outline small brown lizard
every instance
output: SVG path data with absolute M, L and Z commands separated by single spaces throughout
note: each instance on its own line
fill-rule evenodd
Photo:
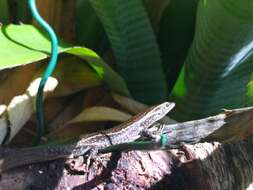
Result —
M 118 126 L 104 131 L 82 136 L 77 140 L 69 144 L 37 147 L 20 149 L 16 149 L 0 148 L 0 172 L 24 165 L 29 164 L 54 160 L 61 158 L 71 158 L 81 156 L 86 154 L 90 151 L 96 149 L 96 150 L 113 145 L 130 142 L 140 138 L 142 132 L 156 122 L 162 118 L 174 107 L 174 103 L 165 102 L 159 105 L 148 108 L 141 113 L 133 117 L 129 120 L 122 124 Z

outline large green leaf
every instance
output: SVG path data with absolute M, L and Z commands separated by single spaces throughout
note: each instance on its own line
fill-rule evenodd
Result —
M 34 27 L 30 25 L 11 25 L 7 26 L 1 26 L 0 39 L 0 71 L 6 68 L 10 68 L 27 64 L 35 62 L 47 58 L 50 52 L 51 47 L 50 42 L 44 34 Z M 82 47 L 72 47 L 63 43 L 60 43 L 59 52 L 71 54 L 79 57 L 87 62 L 104 82 L 114 91 L 118 92 L 122 94 L 129 95 L 127 88 L 122 78 L 115 72 L 93 51 L 89 49 Z
M 167 98 L 167 90 L 165 76 L 163 72 L 160 56 L 154 33 L 151 26 L 141 0 L 128 0 L 123 2 L 116 0 L 89 0 L 96 12 L 102 22 L 111 43 L 116 60 L 116 68 L 125 80 L 133 96 L 137 99 L 146 103 L 151 104 L 166 100 Z
M 174 117 L 179 120 L 187 120 L 206 116 L 218 112 L 222 108 L 234 108 L 248 105 L 253 103 L 251 74 L 253 70 L 253 57 L 251 57 L 253 45 L 253 0 L 242 0 L 238 1 L 230 0 L 200 0 L 197 15 L 197 22 L 195 38 L 190 50 L 183 68 L 172 93 L 172 100 L 176 101 L 177 105 Z
M 179 74 L 182 67 L 188 51 L 193 39 L 196 15 L 196 11 L 198 2 L 198 0 L 171 0 L 170 4 L 167 7 L 163 13 L 158 34 L 158 40 L 161 52 L 162 59 L 164 68 L 166 75 L 169 93 L 171 91 L 177 79 Z
M 49 41 L 45 35 L 36 28 L 30 25 L 6 25 L 0 27 L 1 31 L 0 32 L 0 58 L 1 56 L 0 63 L 0 70 L 30 63 L 41 60 L 47 58 L 50 52 L 51 46 Z M 60 53 L 68 49 L 66 45 L 61 44 L 59 48 Z

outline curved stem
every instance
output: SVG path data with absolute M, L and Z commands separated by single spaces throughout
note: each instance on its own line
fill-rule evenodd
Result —
M 43 90 L 48 78 L 52 73 L 57 63 L 58 55 L 58 42 L 57 37 L 53 30 L 47 22 L 42 18 L 38 12 L 36 5 L 36 0 L 28 0 L 29 7 L 34 18 L 38 23 L 48 34 L 50 38 L 51 42 L 51 58 L 45 72 L 44 73 L 40 82 L 37 95 L 36 102 L 36 108 L 37 128 L 37 136 L 35 140 L 34 144 L 37 144 L 40 140 L 40 139 L 45 133 L 45 121 L 44 117 L 43 100 Z

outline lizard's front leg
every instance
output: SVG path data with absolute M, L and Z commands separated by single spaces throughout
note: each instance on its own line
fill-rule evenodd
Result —
M 91 147 L 88 151 L 84 152 L 86 153 L 81 155 L 79 154 L 74 154 L 77 155 L 70 158 L 66 161 L 66 168 L 70 174 L 75 175 L 83 175 L 83 174 L 88 172 L 92 164 L 97 162 L 103 166 L 104 168 L 106 167 L 103 162 L 104 160 L 105 159 L 101 159 L 99 154 L 98 151 L 99 148 L 97 147 Z M 80 153 L 82 152 L 84 151 L 80 151 Z

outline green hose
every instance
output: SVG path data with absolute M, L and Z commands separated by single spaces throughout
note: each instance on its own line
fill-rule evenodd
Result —
M 58 42 L 57 37 L 53 30 L 48 23 L 44 20 L 43 19 L 38 12 L 36 5 L 36 0 L 28 0 L 29 7 L 34 18 L 38 23 L 48 34 L 50 38 L 51 42 L 51 58 L 45 72 L 44 73 L 40 82 L 37 95 L 36 102 L 36 109 L 37 129 L 37 133 L 36 137 L 34 141 L 34 145 L 39 143 L 42 136 L 45 135 L 45 121 L 44 117 L 43 100 L 43 90 L 48 78 L 52 73 L 57 63 L 58 55 Z

